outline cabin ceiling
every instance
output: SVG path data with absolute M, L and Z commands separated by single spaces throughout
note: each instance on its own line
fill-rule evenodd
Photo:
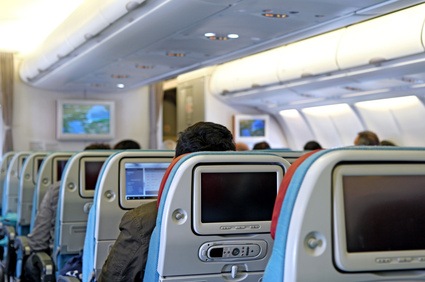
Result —
M 66 53 L 60 49 L 68 40 L 62 31 L 66 29 L 72 35 L 80 30 L 72 31 L 73 24 L 85 30 L 85 25 L 80 24 L 85 14 L 78 10 L 46 40 L 42 46 L 32 57 L 24 58 L 20 71 L 22 79 L 34 87 L 65 92 L 109 93 L 122 91 L 117 85 L 122 84 L 126 90 L 174 77 L 185 72 L 225 62 L 332 30 L 422 2 L 407 0 L 364 0 L 360 1 L 344 0 L 168 0 L 129 1 L 126 6 L 129 11 L 95 35 L 89 30 L 82 32 L 84 39 L 82 44 Z M 272 93 L 268 99 L 251 97 L 253 103 L 262 103 L 266 109 L 269 104 L 277 104 Z M 225 37 L 229 34 L 238 34 L 238 39 L 212 40 L 203 35 L 211 31 L 218 37 Z M 286 99 L 299 100 L 301 96 L 289 89 Z M 309 87 L 305 92 L 312 91 L 307 98 L 315 97 L 314 88 Z M 393 83 L 390 77 L 379 83 Z M 268 18 L 263 14 L 276 15 Z M 333 94 L 330 88 L 329 95 Z

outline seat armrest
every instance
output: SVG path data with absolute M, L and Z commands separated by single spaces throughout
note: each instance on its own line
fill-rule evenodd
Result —
M 14 227 L 9 225 L 3 225 L 3 229 L 5 233 L 5 237 L 6 235 L 9 239 L 9 241 L 11 241 L 15 240 L 16 235 L 16 231 Z
M 16 267 L 16 254 L 15 247 L 14 243 L 16 235 L 16 231 L 14 227 L 12 226 L 7 225 L 3 225 L 3 230 L 5 231 L 5 235 L 7 239 L 7 247 L 3 249 L 5 250 L 4 255 L 3 261 L 7 275 L 10 276 L 14 275 Z
M 31 249 L 29 245 L 28 238 L 25 236 L 17 236 L 15 239 L 14 244 L 16 255 L 16 259 L 15 276 L 18 280 L 19 281 L 22 277 L 23 272 L 23 268 L 26 262 L 26 261 L 31 253 Z
M 15 238 L 14 245 L 15 249 L 17 253 L 18 259 L 21 257 L 21 258 L 25 256 L 29 256 L 31 252 L 31 249 L 29 245 L 28 238 L 25 236 L 18 236 Z
M 51 282 L 55 281 L 55 267 L 54 263 L 52 259 L 47 253 L 43 252 L 36 252 L 34 256 L 34 262 L 36 266 L 40 269 L 40 281 L 43 282 Z

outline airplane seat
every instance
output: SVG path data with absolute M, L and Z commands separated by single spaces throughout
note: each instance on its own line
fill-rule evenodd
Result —
M 425 279 L 425 246 L 420 239 L 425 221 L 421 215 L 425 212 L 422 202 L 425 197 L 425 148 L 413 148 L 369 146 L 363 147 L 358 146 L 323 150 L 311 153 L 302 160 L 294 172 L 286 191 L 280 190 L 275 206 L 278 216 L 273 218 L 272 229 L 276 227 L 275 239 L 271 256 L 264 273 L 263 282 L 290 281 L 415 281 Z
M 74 155 L 69 161 L 69 167 L 63 177 L 61 185 L 58 206 L 58 211 L 56 219 L 56 225 L 53 255 L 58 271 L 62 268 L 68 259 L 80 253 L 83 249 L 89 211 L 93 202 L 97 180 L 103 165 L 114 151 L 108 150 L 87 150 Z
M 37 215 L 38 208 L 46 192 L 52 184 L 60 180 L 68 159 L 76 152 L 57 151 L 59 152 L 49 152 L 44 156 L 43 161 L 37 164 L 38 169 L 35 186 L 32 197 L 31 210 L 30 214 L 31 216 L 28 233 L 31 232 L 34 227 L 35 219 Z M 16 258 L 9 258 L 9 262 L 15 259 L 14 263 L 10 263 L 8 269 L 8 273 L 12 276 L 20 278 L 22 274 L 22 268 L 31 251 L 28 244 L 28 240 L 22 235 L 16 236 L 12 249 Z
M 90 210 L 84 246 L 83 261 L 83 281 L 90 281 L 97 278 L 107 257 L 112 246 L 120 233 L 119 226 L 122 217 L 127 211 L 145 203 L 155 201 L 157 197 L 157 191 L 165 171 L 174 157 L 174 151 L 168 150 L 161 151 L 159 150 L 125 150 L 117 153 L 111 156 L 101 173 L 97 186 L 92 207 Z
M 48 152 L 32 152 L 27 158 L 24 164 L 21 174 L 19 185 L 18 197 L 17 216 L 16 231 L 17 235 L 27 235 L 29 232 L 30 223 L 31 219 L 32 205 L 32 201 L 35 187 L 37 180 L 37 176 L 41 165 Z
M 2 225 L 16 226 L 18 199 L 19 184 L 21 177 L 21 173 L 26 159 L 30 154 L 30 152 L 18 152 L 14 154 L 14 155 L 7 170 L 5 180 L 3 192 L 2 197 Z
M 5 153 L 2 157 L 2 160 L 0 168 L 0 199 L 2 199 L 3 192 L 5 180 L 8 168 L 10 164 L 11 160 L 16 152 L 13 151 Z M 0 201 L 0 213 L 2 209 L 2 201 Z
M 267 152 L 242 151 L 240 152 L 200 152 L 186 155 L 175 164 L 165 182 L 164 188 L 158 199 L 159 205 L 156 225 L 151 237 L 144 281 L 261 281 L 273 242 L 270 236 L 270 225 L 275 198 L 282 178 L 290 164 L 282 158 Z
M 52 152 L 47 155 L 41 165 L 39 175 L 38 173 L 37 181 L 33 195 L 30 228 L 30 233 L 33 228 L 35 223 L 35 219 L 38 211 L 38 209 L 46 192 L 52 184 L 56 182 L 61 180 L 62 174 L 65 167 L 70 157 L 77 152 L 57 151 L 59 152 Z
M 33 195 L 27 195 L 29 202 L 31 198 L 31 220 L 26 224 L 29 224 L 29 233 L 32 230 L 35 220 L 39 205 L 46 192 L 53 183 L 61 180 L 64 171 L 68 161 L 76 152 L 52 152 L 46 154 L 39 165 L 37 162 L 38 170 L 35 187 L 34 188 Z M 7 259 L 10 261 L 8 269 L 8 273 L 12 276 L 18 279 L 22 276 L 24 264 L 31 252 L 28 242 L 25 236 L 27 234 L 23 234 L 16 237 L 14 242 L 11 246 L 11 251 L 12 257 Z M 46 261 L 45 257 L 37 262 L 39 266 Z
M 10 267 L 13 268 L 14 254 L 12 250 L 14 244 L 14 240 L 16 235 L 17 209 L 18 202 L 17 198 L 19 189 L 19 182 L 22 177 L 21 174 L 25 162 L 30 153 L 30 152 L 23 151 L 21 152 L 16 152 L 11 159 L 6 174 L 4 182 L 4 187 L 2 197 L 2 212 L 0 230 L 4 237 L 2 241 L 3 254 L 2 263 L 5 268 L 4 271 L 6 275 L 10 274 Z

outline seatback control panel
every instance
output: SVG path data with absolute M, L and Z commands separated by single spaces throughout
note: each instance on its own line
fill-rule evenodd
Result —
M 267 251 L 267 242 L 260 240 L 245 240 L 241 241 L 221 241 L 209 242 L 205 243 L 200 247 L 199 252 L 199 256 L 200 260 L 208 262 L 225 261 L 255 260 L 261 258 L 265 256 Z

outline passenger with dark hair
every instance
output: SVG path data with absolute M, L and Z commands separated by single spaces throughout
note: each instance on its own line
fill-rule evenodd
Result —
M 31 282 L 40 281 L 40 269 L 35 266 L 35 258 L 34 253 L 39 252 L 45 252 L 50 255 L 51 251 L 51 247 L 53 246 L 53 242 L 55 230 L 56 215 L 60 186 L 60 180 L 51 185 L 46 192 L 43 198 L 36 216 L 33 229 L 30 234 L 27 235 L 28 243 L 31 253 L 24 266 L 23 281 L 27 281 Z M 84 150 L 94 150 L 98 149 L 102 150 L 111 148 L 108 144 L 100 143 L 93 143 L 86 146 Z
M 359 146 L 373 146 L 380 145 L 380 142 L 378 136 L 374 132 L 367 130 L 365 131 L 359 132 L 354 141 L 354 145 Z
M 239 142 L 235 144 L 236 148 L 236 151 L 245 151 L 249 150 L 249 149 L 248 145 L 242 142 Z
M 121 231 L 116 241 L 111 250 L 98 279 L 99 282 L 118 281 L 142 281 L 144 276 L 144 270 L 146 265 L 149 243 L 152 232 L 155 226 L 157 213 L 157 202 L 155 201 L 142 205 L 126 213 L 123 217 L 119 227 Z M 188 153 L 202 151 L 235 151 L 235 146 L 231 132 L 224 126 L 210 122 L 198 122 L 180 133 L 177 141 L 175 157 Z
M 303 149 L 306 150 L 313 150 L 322 149 L 322 147 L 317 141 L 311 140 L 313 141 L 309 141 L 305 144 Z
M 111 149 L 110 145 L 105 143 L 93 143 L 88 145 L 87 145 L 84 150 L 102 150 L 107 149 L 105 150 Z
M 126 139 L 117 143 L 113 148 L 113 149 L 118 150 L 135 149 L 141 149 L 141 147 L 139 143 L 133 140 L 127 139 Z
M 271 148 L 269 144 L 267 143 L 269 142 L 263 141 L 261 142 L 259 142 L 255 144 L 254 143 L 253 150 L 260 150 L 269 149 Z
M 381 146 L 397 146 L 396 144 L 391 141 L 387 140 L 382 140 L 380 143 Z

